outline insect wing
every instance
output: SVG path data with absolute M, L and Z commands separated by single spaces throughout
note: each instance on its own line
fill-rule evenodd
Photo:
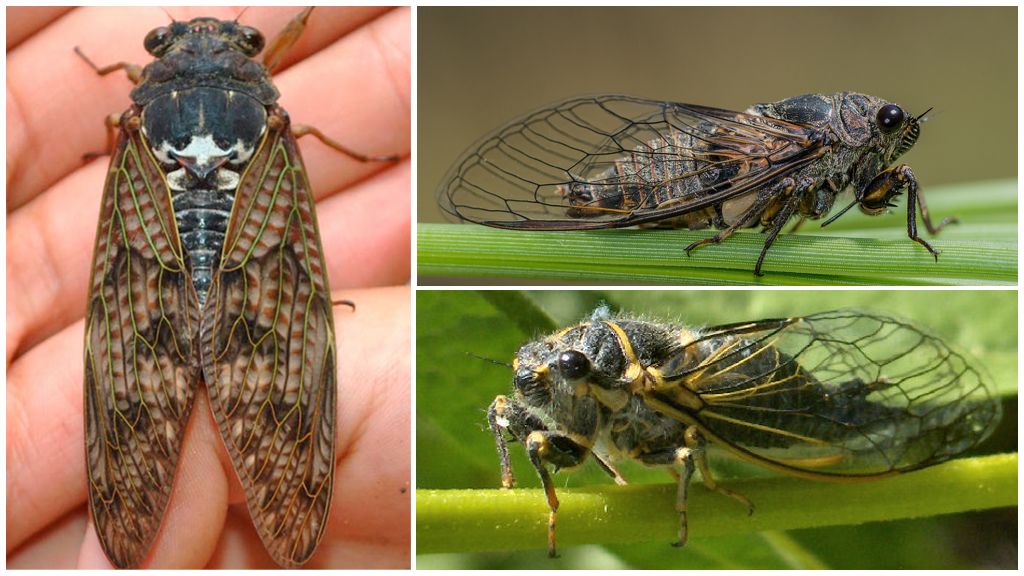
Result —
M 514 121 L 477 143 L 459 160 L 445 178 L 438 194 L 442 208 L 454 217 L 500 228 L 550 230 L 622 227 L 693 213 L 744 195 L 816 159 L 821 147 L 815 145 L 812 127 L 749 114 L 699 106 L 621 96 L 606 95 L 565 100 Z
M 336 370 L 332 308 L 314 209 L 314 201 L 294 138 L 284 116 L 274 113 L 268 123 L 268 132 L 241 178 L 224 243 L 224 251 L 204 313 L 203 338 L 203 368 L 219 428 L 246 493 L 250 513 L 265 546 L 278 563 L 286 567 L 300 565 L 312 555 L 326 525 L 333 485 Z
M 697 425 L 711 441 L 762 465 L 809 477 L 876 476 L 915 469 L 942 462 L 972 448 L 989 435 L 1000 417 L 1000 404 L 992 396 L 987 378 L 970 360 L 945 344 L 942 340 L 905 321 L 870 312 L 845 310 L 809 316 L 712 328 L 687 345 L 662 368 L 667 375 L 659 390 L 652 392 L 650 401 L 662 410 Z M 702 407 L 686 412 L 681 401 L 696 392 Z
M 199 368 L 195 354 L 194 335 L 198 334 L 198 302 L 184 263 L 169 190 L 139 130 L 122 127 L 105 185 L 95 249 L 85 327 L 85 413 L 89 503 L 99 540 L 109 559 L 119 567 L 137 566 L 146 554 L 158 530 L 170 493 Z M 122 126 L 134 120 L 122 118 Z

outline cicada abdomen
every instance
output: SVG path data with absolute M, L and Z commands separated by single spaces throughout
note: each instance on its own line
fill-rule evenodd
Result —
M 916 234 L 917 205 L 928 231 L 935 234 L 948 222 L 932 225 L 911 169 L 893 163 L 915 144 L 920 132 L 920 121 L 898 106 L 864 94 L 840 93 L 830 95 L 808 94 L 736 112 L 702 106 L 612 95 L 570 99 L 544 108 L 506 125 L 468 150 L 447 174 L 438 192 L 441 207 L 453 217 L 494 227 L 518 230 L 578 230 L 642 225 L 721 230 L 714 237 L 691 244 L 686 251 L 723 240 L 739 229 L 760 226 L 768 236 L 754 272 L 759 273 L 765 255 L 784 225 L 792 218 L 817 220 L 828 215 L 839 193 L 850 187 L 854 193 L 852 205 L 871 215 L 885 212 L 905 187 L 909 191 L 908 235 L 934 254 L 939 253 Z
M 267 50 L 262 64 L 252 59 L 265 47 L 260 32 L 234 22 L 201 17 L 152 30 L 144 44 L 156 60 L 143 69 L 123 63 L 97 70 L 102 74 L 124 69 L 135 83 L 132 107 L 112 123 L 118 135 L 104 192 L 86 320 L 86 421 L 90 508 L 104 550 L 115 566 L 138 566 L 150 548 L 168 502 L 183 435 L 196 386 L 205 382 L 218 426 L 242 486 L 255 527 L 274 560 L 286 568 L 303 564 L 314 553 L 327 524 L 333 487 L 337 368 L 331 297 L 312 195 L 295 136 L 309 133 L 359 160 L 388 160 L 355 155 L 311 128 L 292 127 L 268 72 L 301 31 L 312 8 L 304 10 Z

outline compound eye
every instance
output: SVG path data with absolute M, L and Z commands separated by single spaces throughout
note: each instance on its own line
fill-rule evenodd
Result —
M 558 359 L 558 366 L 561 373 L 568 379 L 576 379 L 581 378 L 589 374 L 591 366 L 588 358 L 585 354 L 573 350 L 562 353 Z
M 882 132 L 889 133 L 894 131 L 902 125 L 906 118 L 905 112 L 898 106 L 894 104 L 887 104 L 881 108 L 877 114 L 877 122 L 879 127 Z
M 171 29 L 167 27 L 159 27 L 149 32 L 144 40 L 144 46 L 148 53 L 155 56 L 159 56 L 165 50 L 172 35 Z
M 239 29 L 238 33 L 241 40 L 240 43 L 246 55 L 251 57 L 257 55 L 263 49 L 265 41 L 262 34 L 254 28 L 244 26 Z

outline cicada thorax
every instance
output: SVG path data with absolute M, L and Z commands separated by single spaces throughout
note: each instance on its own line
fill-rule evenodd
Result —
M 267 132 L 268 107 L 248 94 L 219 87 L 196 87 L 169 91 L 154 98 L 141 108 L 143 134 L 162 170 L 171 195 L 178 232 L 200 305 L 204 305 L 222 249 L 238 186 L 251 158 Z
M 130 94 L 142 121 L 142 134 L 154 157 L 159 162 L 171 194 L 179 235 L 201 306 L 205 304 L 215 267 L 218 263 L 234 200 L 234 193 L 253 154 L 267 134 L 267 121 L 279 95 L 264 66 L 250 58 L 262 48 L 263 38 L 253 29 L 210 18 L 198 18 L 188 22 L 175 22 L 170 27 L 155 30 L 147 39 L 147 48 L 160 57 L 144 68 L 140 84 Z

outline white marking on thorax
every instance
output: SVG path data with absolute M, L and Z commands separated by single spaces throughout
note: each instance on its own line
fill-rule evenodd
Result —
M 233 190 L 237 189 L 240 179 L 240 173 L 221 167 L 214 172 L 214 179 L 215 189 L 220 190 Z M 184 191 L 188 189 L 191 181 L 189 174 L 185 168 L 180 168 L 166 174 L 166 181 L 170 189 L 174 191 Z
M 238 144 L 234 147 L 226 149 L 221 149 L 210 134 L 193 135 L 185 149 L 176 149 L 167 141 L 159 142 L 153 152 L 162 163 L 176 163 L 175 157 L 182 157 L 195 158 L 197 165 L 207 165 L 215 158 L 222 158 L 228 156 Z

